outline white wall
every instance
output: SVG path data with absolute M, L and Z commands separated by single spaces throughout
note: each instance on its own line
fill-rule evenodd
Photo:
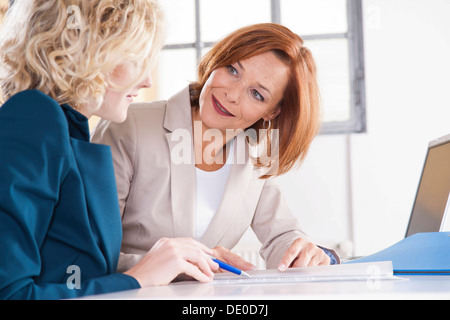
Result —
M 357 254 L 367 254 L 381 249 L 401 239 L 405 233 L 425 157 L 428 141 L 450 133 L 450 0 L 365 0 L 365 34 L 368 128 L 367 134 L 351 135 L 354 226 L 355 238 L 355 247 Z
M 320 136 L 316 139 L 306 160 L 301 168 L 282 177 L 280 181 L 291 209 L 298 217 L 305 231 L 315 240 L 323 244 L 343 242 L 350 239 L 353 243 L 355 255 L 367 255 L 382 249 L 398 241 L 404 237 L 425 156 L 427 145 L 430 140 L 450 133 L 450 0 L 363 0 L 364 21 L 367 112 L 367 134 Z M 250 234 L 243 241 L 254 241 Z

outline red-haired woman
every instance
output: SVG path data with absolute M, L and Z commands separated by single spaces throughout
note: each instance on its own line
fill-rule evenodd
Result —
M 285 173 L 303 160 L 319 128 L 319 92 L 317 84 L 315 63 L 309 50 L 303 46 L 303 40 L 287 28 L 277 24 L 268 23 L 253 25 L 239 29 L 218 43 L 202 60 L 199 67 L 199 80 L 166 101 L 136 104 L 131 107 L 126 122 L 119 124 L 102 121 L 97 127 L 92 141 L 111 145 L 123 224 L 123 240 L 119 269 L 127 269 L 137 263 L 161 237 L 183 237 L 195 239 L 214 249 L 216 257 L 245 270 L 252 270 L 253 266 L 230 252 L 250 225 L 262 244 L 260 252 L 268 267 L 283 270 L 289 267 L 321 265 L 340 262 L 335 253 L 311 243 L 301 230 L 296 219 L 290 212 L 273 177 Z

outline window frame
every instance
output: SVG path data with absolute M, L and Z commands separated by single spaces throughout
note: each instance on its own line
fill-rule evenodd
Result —
M 348 39 L 349 51 L 350 107 L 350 119 L 346 121 L 326 121 L 322 123 L 320 134 L 335 134 L 362 133 L 367 131 L 366 120 L 365 74 L 364 59 L 363 18 L 362 0 L 346 0 L 347 6 L 347 11 L 348 29 L 346 33 L 337 33 L 306 35 L 302 35 L 303 40 Z M 194 0 L 195 4 L 195 43 L 187 43 L 171 44 L 164 46 L 163 50 L 168 50 L 194 48 L 196 52 L 197 63 L 202 58 L 202 49 L 214 46 L 215 42 L 203 42 L 201 33 L 200 16 L 200 0 Z M 270 0 L 271 10 L 271 22 L 276 23 L 281 23 L 281 7 L 280 0 Z

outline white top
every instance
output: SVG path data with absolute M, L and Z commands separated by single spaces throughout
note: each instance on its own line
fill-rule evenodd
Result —
M 226 162 L 222 168 L 216 171 L 209 172 L 196 168 L 196 206 L 195 217 L 194 238 L 198 241 L 200 241 L 213 218 L 219 207 L 224 193 L 225 187 L 234 157 L 234 139 L 232 139 L 229 144 L 229 153 Z

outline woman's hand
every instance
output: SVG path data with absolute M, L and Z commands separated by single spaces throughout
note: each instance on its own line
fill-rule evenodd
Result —
M 290 267 L 304 267 L 308 266 L 329 265 L 330 263 L 330 259 L 321 248 L 317 247 L 315 244 L 301 238 L 299 238 L 293 242 L 290 248 L 288 249 L 278 265 L 278 270 L 283 271 Z
M 249 271 L 256 270 L 256 266 L 248 262 L 238 255 L 225 248 L 221 246 L 212 249 L 214 257 L 230 265 L 243 271 Z M 220 268 L 219 271 L 220 273 Z
M 144 287 L 155 285 L 165 285 L 169 283 L 179 275 L 183 273 L 201 282 L 211 282 L 214 276 L 213 271 L 218 269 L 218 264 L 213 261 L 209 255 L 213 255 L 213 251 L 204 245 L 190 238 L 161 238 L 152 248 L 141 261 L 125 273 L 135 278 L 143 288 Z

